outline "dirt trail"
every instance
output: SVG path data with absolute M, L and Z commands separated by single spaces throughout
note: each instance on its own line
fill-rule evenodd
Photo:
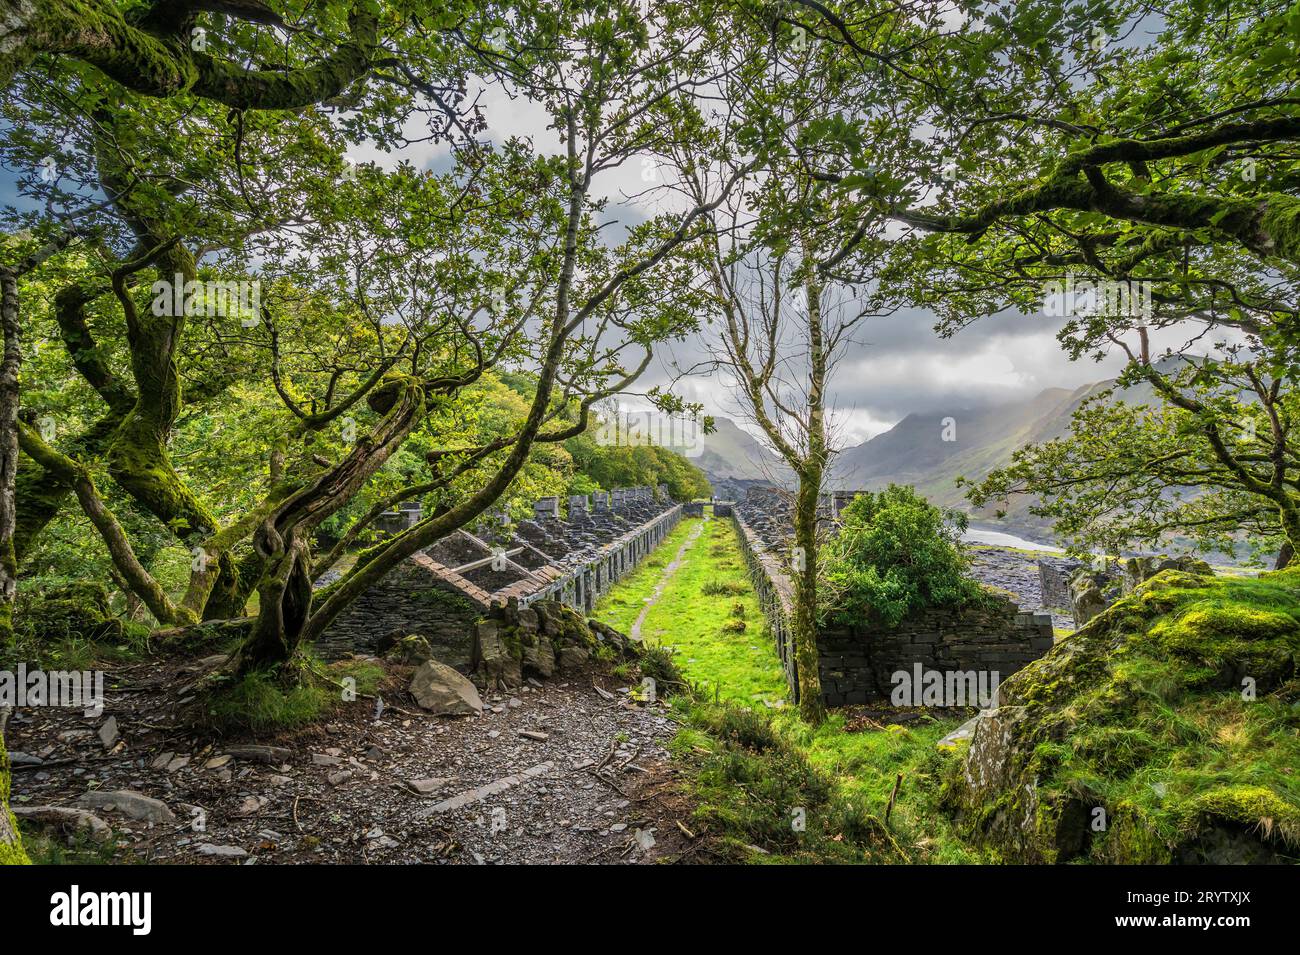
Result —
M 112 672 L 104 715 L 90 720 L 78 710 L 27 707 L 10 723 L 8 742 L 15 753 L 14 807 L 77 806 L 85 793 L 128 790 L 163 802 L 175 819 L 151 824 L 114 810 L 94 810 L 115 829 L 119 847 L 112 860 L 161 862 L 386 863 L 646 862 L 694 851 L 676 823 L 690 820 L 664 745 L 677 729 L 659 707 L 634 704 L 624 683 L 594 669 L 523 688 L 513 695 L 487 698 L 483 715 L 450 719 L 421 714 L 401 693 L 407 676 L 396 670 L 381 714 L 372 698 L 342 705 L 330 721 L 298 735 L 260 741 L 283 749 L 263 753 L 241 751 L 247 741 L 210 745 L 182 731 L 176 722 L 176 690 L 194 677 L 182 664 L 153 662 Z M 100 735 L 109 717 L 115 718 L 119 737 L 107 748 Z
M 686 554 L 704 530 L 705 521 L 701 519 L 678 549 L 674 557 L 663 569 L 650 596 L 646 598 L 643 606 L 631 627 L 629 636 L 632 640 L 640 642 L 643 624 L 649 612 L 659 600 L 670 579 L 682 564 Z
M 659 708 L 632 703 L 624 683 L 593 669 L 487 700 L 483 715 L 450 719 L 422 714 L 400 693 L 407 676 L 395 672 L 382 714 L 370 699 L 342 705 L 331 720 L 300 734 L 259 741 L 281 749 L 260 753 L 242 751 L 246 741 L 208 744 L 178 729 L 174 688 L 192 678 L 174 665 L 147 664 L 112 674 L 105 713 L 95 720 L 69 709 L 25 709 L 11 725 L 8 741 L 17 754 L 13 790 L 15 807 L 77 806 L 84 793 L 129 790 L 164 803 L 176 819 L 151 825 L 113 810 L 95 810 L 117 833 L 116 861 L 185 862 L 359 863 L 644 862 L 691 851 L 675 820 L 689 821 L 664 746 L 676 729 Z M 115 717 L 120 737 L 107 751 L 100 733 L 109 717 Z

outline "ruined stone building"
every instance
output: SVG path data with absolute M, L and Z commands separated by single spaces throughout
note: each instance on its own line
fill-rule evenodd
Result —
M 1023 610 L 1012 598 L 992 593 L 981 606 L 930 609 L 893 628 L 864 626 L 823 628 L 818 636 L 819 672 L 823 697 L 828 706 L 857 704 L 889 698 L 892 674 L 920 669 L 942 673 L 996 672 L 1001 680 L 1051 649 L 1054 632 L 1050 615 Z M 792 500 L 790 492 L 776 488 L 752 488 L 732 510 L 748 569 L 771 629 L 793 698 L 797 698 L 798 686 L 794 648 L 788 622 L 792 617 L 794 587 L 790 577 Z M 821 495 L 818 518 L 828 532 L 833 532 L 840 514 L 860 491 L 836 491 Z
M 533 518 L 511 525 L 489 518 L 473 529 L 458 530 L 416 553 L 370 588 L 328 629 L 318 645 L 326 655 L 357 651 L 374 652 L 387 638 L 414 634 L 426 637 L 440 661 L 465 670 L 472 660 L 474 623 L 494 605 L 517 601 L 523 607 L 548 596 L 587 615 L 612 583 L 636 567 L 679 522 L 682 510 L 662 486 L 628 488 L 567 498 L 567 513 L 562 515 L 560 498 L 548 497 L 535 502 Z M 383 517 L 382 526 L 390 533 L 398 533 L 420 520 L 418 505 L 407 505 Z

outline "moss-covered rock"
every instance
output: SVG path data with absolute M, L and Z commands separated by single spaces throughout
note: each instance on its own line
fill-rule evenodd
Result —
M 476 623 L 471 668 L 479 680 L 490 689 L 516 687 L 526 675 L 549 679 L 558 669 L 575 666 L 595 654 L 598 647 L 609 647 L 616 655 L 625 656 L 634 653 L 636 647 L 626 636 L 596 621 L 589 621 L 572 609 L 552 600 L 541 600 L 527 607 L 519 607 L 516 600 L 505 606 L 495 606 L 489 617 Z
M 1167 569 L 1151 578 L 1038 660 L 1001 683 L 997 708 L 981 714 L 964 758 L 945 785 L 945 800 L 971 836 L 991 846 L 1012 862 L 1062 862 L 1079 859 L 1110 863 L 1276 861 L 1295 856 L 1300 846 L 1300 571 L 1285 571 L 1246 580 Z
M 39 641 L 50 642 L 71 638 L 77 638 L 94 641 L 114 641 L 123 638 L 124 623 L 111 615 L 109 599 L 106 589 L 102 585 L 84 582 L 78 582 L 51 589 L 25 607 L 20 615 L 20 623 Z
M 427 638 L 418 634 L 411 634 L 402 637 L 394 642 L 385 654 L 385 659 L 390 662 L 400 664 L 418 666 L 434 658 L 434 652 Z
M 4 740 L 4 730 L 8 714 L 8 710 L 0 712 L 0 865 L 22 865 L 30 862 L 23 848 L 15 819 L 9 808 L 11 773 L 7 750 Z

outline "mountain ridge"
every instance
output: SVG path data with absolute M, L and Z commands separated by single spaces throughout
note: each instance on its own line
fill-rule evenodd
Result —
M 1058 438 L 1068 432 L 1073 413 L 1083 401 L 1115 386 L 1115 379 L 1106 379 L 1072 388 L 1048 387 L 1027 397 L 940 412 L 911 412 L 889 429 L 864 442 L 842 450 L 831 460 L 826 489 L 878 490 L 892 483 L 911 485 L 937 505 L 964 510 L 975 520 L 1024 536 L 1043 537 L 1050 529 L 1044 520 L 1029 513 L 1030 499 L 1021 498 L 980 509 L 971 508 L 956 480 L 959 476 L 976 482 L 996 468 L 1008 464 L 1017 448 Z M 719 498 L 742 497 L 748 486 L 765 483 L 792 485 L 792 474 L 776 454 L 728 418 L 715 418 L 716 433 L 702 437 L 703 452 L 692 460 L 705 472 Z M 1122 393 L 1128 401 L 1150 401 L 1150 386 L 1139 386 Z

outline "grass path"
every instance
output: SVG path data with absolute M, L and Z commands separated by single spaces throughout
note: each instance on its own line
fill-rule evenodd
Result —
M 688 518 L 662 547 L 678 545 L 671 563 L 662 563 L 644 578 L 633 577 L 626 592 L 620 584 L 597 609 L 596 616 L 614 626 L 631 619 L 630 633 L 653 645 L 673 649 L 675 662 L 689 681 L 703 685 L 712 697 L 767 707 L 783 707 L 787 694 L 785 680 L 757 599 L 747 579 L 732 523 L 710 518 Z M 629 604 L 639 609 L 633 616 Z
M 686 539 L 678 549 L 673 559 L 662 571 L 650 596 L 645 603 L 629 631 L 629 636 L 634 640 L 641 641 L 642 631 L 646 617 L 662 595 L 671 577 L 681 565 L 688 550 L 698 539 L 704 528 L 702 521 L 689 531 Z
M 675 662 L 687 680 L 703 689 L 708 697 L 749 706 L 773 714 L 778 731 L 803 753 L 810 764 L 831 779 L 842 798 L 880 819 L 899 773 L 904 777 L 890 823 L 899 842 L 921 862 L 955 863 L 988 860 L 955 837 L 950 820 L 939 811 L 935 801 L 937 778 L 950 757 L 936 751 L 935 744 L 961 721 L 925 719 L 903 726 L 891 722 L 887 713 L 873 713 L 866 726 L 849 711 L 835 709 L 821 728 L 808 728 L 789 705 L 785 679 L 755 593 L 749 582 L 734 527 L 726 519 L 694 518 L 684 520 L 662 544 L 659 553 L 674 555 L 670 560 L 654 555 L 620 583 L 599 604 L 594 615 L 626 633 L 633 629 L 648 643 L 673 649 Z
M 685 519 L 664 539 L 655 552 L 630 573 L 617 582 L 598 603 L 593 615 L 621 632 L 629 633 L 645 605 L 653 599 L 653 594 L 668 561 L 661 555 L 673 553 L 682 546 L 694 526 L 700 522 L 696 519 Z

